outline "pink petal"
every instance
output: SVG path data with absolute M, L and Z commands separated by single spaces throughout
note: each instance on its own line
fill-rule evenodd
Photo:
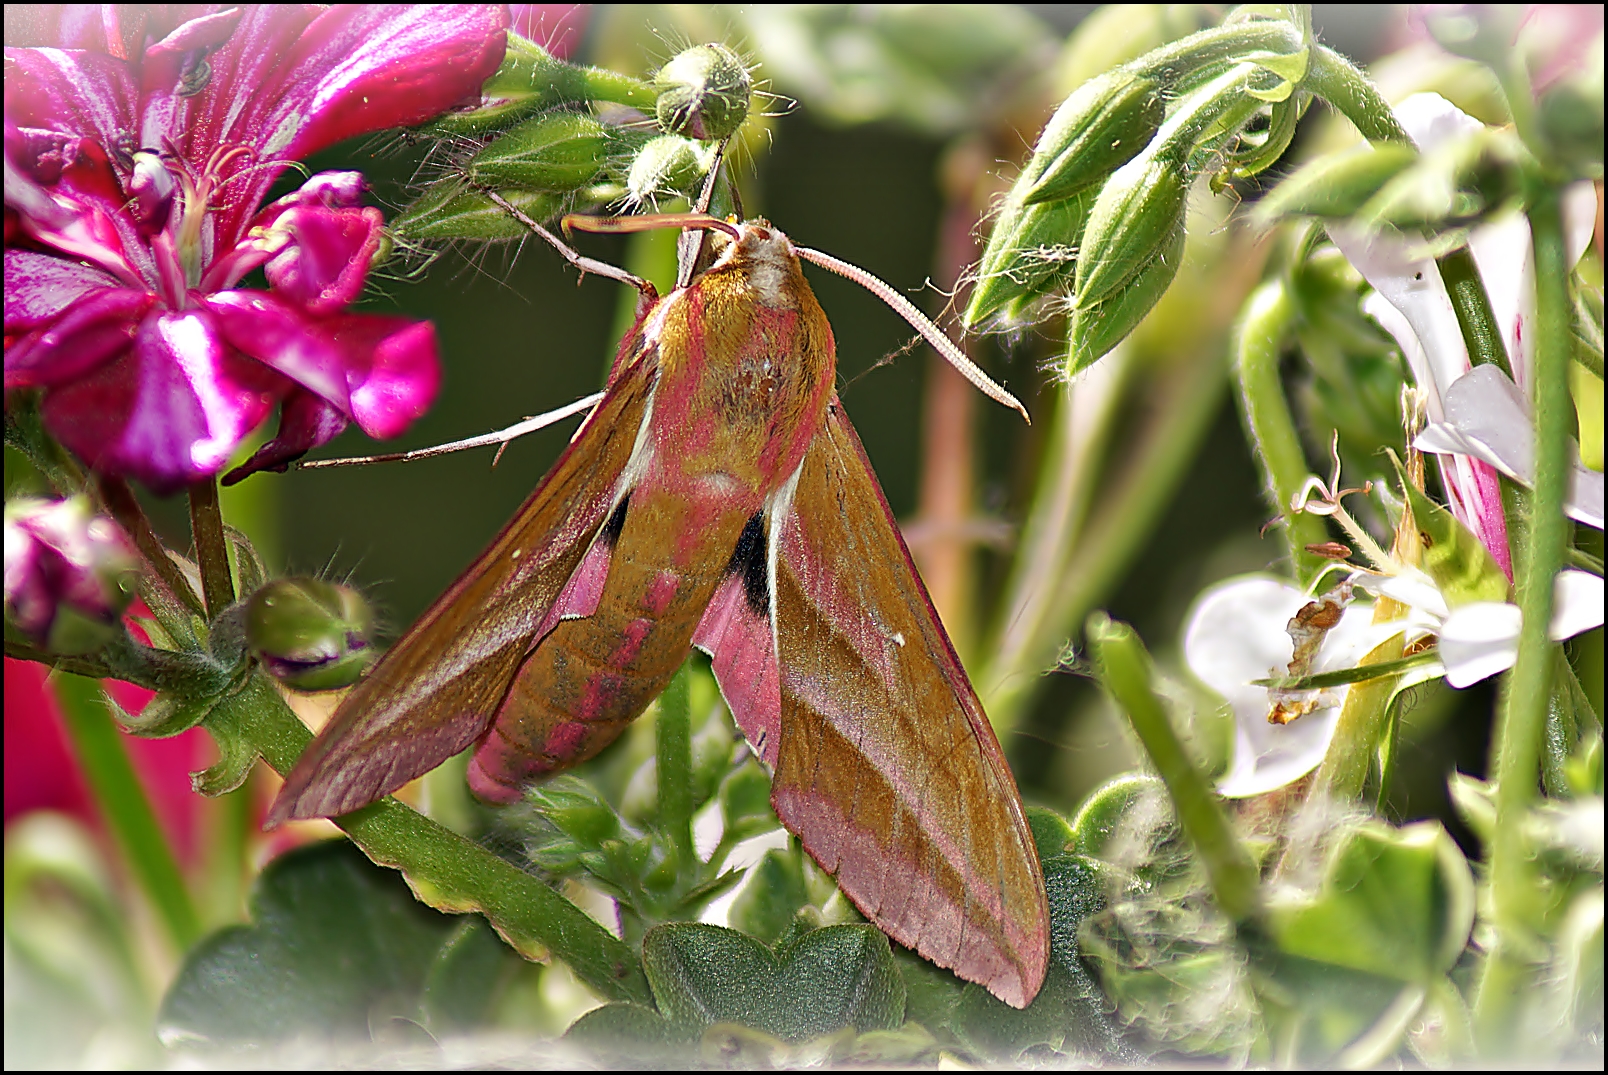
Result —
M 202 300 L 215 317 L 224 338 L 233 347 L 299 383 L 348 414 L 351 409 L 347 353 L 333 338 L 330 328 L 280 296 L 270 292 L 235 290 L 205 296 Z
M 23 249 L 6 249 L 4 255 L 4 331 L 7 336 L 13 336 L 48 323 L 61 315 L 66 308 L 96 290 L 120 286 L 116 279 L 98 269 L 61 258 Z
M 510 29 L 528 39 L 535 42 L 559 58 L 568 58 L 578 45 L 588 19 L 590 5 L 578 4 L 509 4 L 512 23 Z
M 383 216 L 377 208 L 335 210 L 312 207 L 297 207 L 280 215 L 274 226 L 289 231 L 294 241 L 266 264 L 265 271 L 271 287 L 316 315 L 342 310 L 360 297 L 371 260 L 382 239 Z
M 337 5 L 324 11 L 301 38 L 284 77 L 287 85 L 308 91 L 298 101 L 286 94 L 286 119 L 292 107 L 301 114 L 282 151 L 298 159 L 349 137 L 391 127 L 416 125 L 475 93 L 500 65 L 506 45 L 507 10 L 501 5 Z M 272 141 L 263 148 L 270 153 L 280 152 Z
M 270 369 L 240 357 L 224 340 L 205 310 L 150 315 L 140 327 L 133 346 L 121 358 L 70 384 L 53 389 L 45 397 L 42 408 L 47 429 L 95 470 L 137 477 L 154 490 L 165 493 L 218 471 L 248 433 L 264 419 L 285 385 Z
M 440 369 L 434 326 L 429 322 L 416 322 L 405 318 L 374 315 L 348 315 L 338 320 L 337 338 L 353 359 L 354 383 L 351 395 L 352 417 L 369 436 L 380 438 L 398 436 L 433 403 L 440 386 Z
M 64 315 L 48 327 L 35 330 L 5 350 L 5 387 L 56 386 L 77 379 L 127 351 L 143 318 L 156 301 L 151 293 L 111 286 L 81 296 Z M 8 268 L 13 251 L 7 251 Z
M 279 429 L 275 437 L 260 448 L 242 465 L 230 471 L 221 481 L 226 486 L 235 484 L 249 475 L 264 470 L 282 472 L 294 461 L 313 448 L 328 442 L 347 427 L 349 421 L 342 412 L 309 391 L 295 389 L 282 406 Z
M 128 64 L 101 52 L 66 51 L 55 48 L 8 48 L 6 54 L 6 109 L 17 126 L 92 138 L 107 148 L 118 146 L 119 139 L 131 133 L 139 93 Z

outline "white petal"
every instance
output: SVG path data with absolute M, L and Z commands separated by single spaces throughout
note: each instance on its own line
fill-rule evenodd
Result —
M 1294 652 L 1285 628 L 1290 618 L 1309 600 L 1299 589 L 1274 577 L 1255 575 L 1226 580 L 1203 592 L 1187 620 L 1184 641 L 1185 660 L 1192 672 L 1229 702 L 1235 714 L 1235 738 L 1232 765 L 1217 787 L 1226 797 L 1245 797 L 1272 791 L 1311 771 L 1321 762 L 1334 731 L 1339 709 L 1331 706 L 1306 715 L 1285 726 L 1269 724 L 1266 719 L 1270 704 L 1267 691 L 1249 681 L 1283 673 Z
M 1468 244 L 1480 275 L 1512 369 L 1519 384 L 1528 394 L 1535 332 L 1535 288 L 1533 251 L 1528 220 L 1516 210 L 1471 231 Z
M 1549 636 L 1555 641 L 1561 641 L 1600 626 L 1604 623 L 1604 579 L 1583 571 L 1568 569 L 1559 573 L 1555 580 L 1554 591 L 1554 612 L 1549 628 Z
M 1423 571 L 1408 567 L 1396 576 L 1365 576 L 1357 579 L 1357 585 L 1371 592 L 1388 597 L 1431 616 L 1437 623 L 1448 615 L 1448 608 L 1444 596 L 1430 577 Z
M 1569 498 L 1565 505 L 1565 511 L 1570 517 L 1600 530 L 1604 529 L 1604 473 L 1587 468 L 1577 457 L 1573 465 Z
M 1397 119 L 1414 143 L 1424 152 L 1428 152 L 1451 140 L 1480 130 L 1483 126 L 1478 120 L 1461 111 L 1456 105 L 1437 93 L 1422 92 L 1411 95 L 1391 108 Z
M 1585 253 L 1595 232 L 1598 202 L 1594 184 L 1588 180 L 1581 180 L 1566 188 L 1562 201 L 1562 212 L 1564 223 L 1566 261 L 1572 268 Z
M 1527 400 L 1517 386 L 1495 365 L 1483 364 L 1472 369 L 1449 387 L 1444 395 L 1445 425 L 1451 427 L 1455 435 L 1440 429 L 1430 442 L 1441 439 L 1462 443 L 1463 453 L 1483 460 L 1509 476 L 1528 483 L 1534 480 L 1534 433 Z
M 1439 651 L 1447 672 L 1447 683 L 1460 689 L 1510 668 L 1516 659 L 1518 637 L 1523 617 L 1515 604 L 1492 602 L 1476 602 L 1458 607 L 1448 616 L 1441 629 Z
M 1467 354 L 1451 301 L 1433 260 L 1410 258 L 1408 241 L 1398 236 L 1366 232 L 1333 224 L 1326 228 L 1334 244 L 1385 300 L 1405 318 L 1422 349 L 1423 369 L 1413 366 L 1416 384 L 1430 393 L 1429 418 L 1440 420 L 1440 394 L 1468 369 Z M 1391 325 L 1365 303 L 1363 307 L 1391 332 Z M 1414 355 L 1404 346 L 1410 363 Z

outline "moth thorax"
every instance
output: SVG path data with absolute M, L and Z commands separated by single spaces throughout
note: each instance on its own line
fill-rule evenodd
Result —
M 728 260 L 746 270 L 750 284 L 763 304 L 774 307 L 793 307 L 798 305 L 790 284 L 797 271 L 797 259 L 790 242 L 783 233 L 767 224 L 750 222 L 743 224 L 738 238 L 722 260 Z

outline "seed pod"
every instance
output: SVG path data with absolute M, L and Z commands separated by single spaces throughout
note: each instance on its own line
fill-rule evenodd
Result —
M 537 191 L 570 192 L 588 185 L 600 174 L 610 155 L 621 145 L 617 132 L 588 114 L 573 112 L 552 112 L 530 119 L 509 130 L 470 159 L 467 170 L 472 181 L 491 187 Z
M 1074 275 L 1078 245 L 1098 190 L 1090 187 L 1068 198 L 1025 206 L 1009 203 L 999 216 L 982 260 L 963 320 L 968 329 L 1013 304 L 1020 305 L 1068 287 Z
M 727 139 L 741 127 L 749 112 L 753 82 L 747 68 L 735 52 L 721 44 L 711 43 L 687 49 L 671 59 L 657 74 L 654 85 L 659 94 L 655 108 L 658 124 L 665 132 L 707 141 Z
M 355 589 L 310 578 L 285 578 L 272 581 L 253 594 L 247 605 L 246 640 L 271 676 L 295 690 L 314 691 L 335 689 L 355 683 L 375 655 L 369 636 L 373 621 L 365 599 Z
M 1080 301 L 1073 313 L 1065 375 L 1070 377 L 1096 362 L 1125 338 L 1153 308 L 1170 285 L 1181 263 L 1186 239 L 1183 214 L 1178 214 L 1170 233 L 1162 237 L 1161 243 L 1144 268 L 1100 301 L 1085 305 Z
M 1178 240 L 1184 223 L 1188 182 L 1183 166 L 1168 154 L 1144 155 L 1118 168 L 1100 191 L 1091 210 L 1079 252 L 1075 284 L 1075 301 L 1079 308 L 1090 307 L 1128 285 Z
M 1358 211 L 1384 184 L 1410 166 L 1419 156 L 1410 144 L 1389 142 L 1372 144 L 1344 154 L 1328 155 L 1300 169 L 1283 181 L 1261 200 L 1254 211 L 1253 219 L 1260 228 L 1269 228 L 1289 216 L 1304 215 L 1328 218 L 1349 217 Z
M 530 236 L 530 230 L 482 193 L 461 182 L 441 182 L 432 187 L 424 196 L 392 220 L 389 230 L 400 243 L 452 240 L 470 240 L 495 242 L 521 240 Z M 566 207 L 564 195 L 542 191 L 499 190 L 500 195 L 532 219 L 541 222 L 548 221 Z
M 1064 198 L 1098 182 L 1139 153 L 1155 135 L 1165 114 L 1158 82 L 1120 69 L 1086 82 L 1067 98 L 1047 125 L 1024 176 L 1040 172 L 1023 199 L 1028 204 Z

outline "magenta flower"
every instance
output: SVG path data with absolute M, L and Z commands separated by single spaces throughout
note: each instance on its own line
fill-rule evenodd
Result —
M 510 4 L 511 30 L 540 45 L 556 57 L 563 59 L 570 57 L 579 44 L 589 18 L 591 4 Z
M 85 497 L 54 501 L 21 499 L 6 504 L 4 518 L 4 592 L 7 619 L 25 635 L 56 653 L 83 652 L 103 645 L 117 629 L 118 620 L 132 596 L 132 578 L 137 562 L 133 549 L 110 519 L 94 515 Z
M 355 422 L 373 437 L 395 436 L 429 406 L 440 380 L 432 325 L 399 317 L 351 313 L 382 235 L 380 212 L 359 204 L 364 184 L 357 173 L 317 174 L 291 194 L 259 210 L 270 184 L 292 162 L 353 135 L 422 122 L 476 92 L 503 57 L 507 13 L 501 6 L 375 7 L 357 5 L 146 8 L 109 6 L 39 9 L 7 22 L 6 112 L 5 389 L 37 388 L 49 432 L 100 472 L 132 476 L 163 492 L 216 473 L 277 404 L 282 407 L 278 435 L 230 478 L 283 465 Z M 244 275 L 261 266 L 270 285 L 267 291 L 238 289 Z

